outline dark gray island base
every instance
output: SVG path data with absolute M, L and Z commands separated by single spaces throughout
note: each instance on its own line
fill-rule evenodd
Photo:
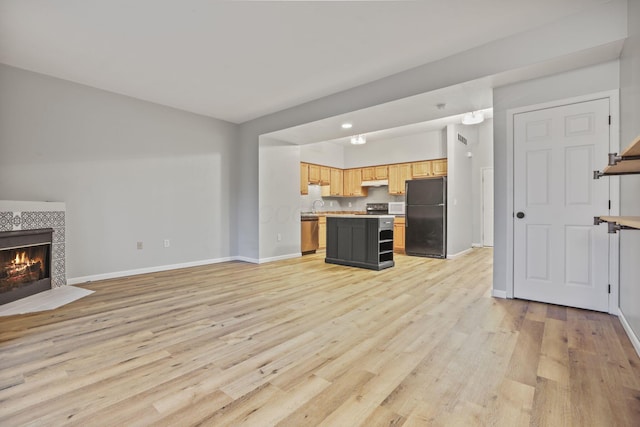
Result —
M 325 262 L 330 263 L 376 270 L 380 270 L 394 266 L 393 253 L 393 216 L 389 215 L 327 215 L 326 255 Z

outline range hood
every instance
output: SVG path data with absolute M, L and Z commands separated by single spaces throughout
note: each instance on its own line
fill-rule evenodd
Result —
M 370 180 L 368 181 L 362 181 L 361 186 L 364 187 L 373 187 L 388 186 L 388 180 Z

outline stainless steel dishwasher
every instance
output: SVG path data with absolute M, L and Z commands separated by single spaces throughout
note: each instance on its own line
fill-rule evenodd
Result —
M 315 253 L 319 246 L 318 225 L 318 215 L 301 215 L 301 251 L 303 255 L 308 254 Z

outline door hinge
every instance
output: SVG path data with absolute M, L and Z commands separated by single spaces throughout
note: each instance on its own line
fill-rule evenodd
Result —
M 608 288 L 608 294 L 611 294 L 611 286 L 609 283 Z
M 612 119 L 610 114 L 608 117 L 608 124 L 611 125 L 611 119 Z
M 608 203 L 608 209 L 611 210 L 611 200 L 609 200 Z

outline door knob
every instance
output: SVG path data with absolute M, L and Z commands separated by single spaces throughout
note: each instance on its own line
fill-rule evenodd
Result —
M 516 215 L 517 218 L 521 219 L 525 217 L 525 216 L 524 212 L 518 212 Z

